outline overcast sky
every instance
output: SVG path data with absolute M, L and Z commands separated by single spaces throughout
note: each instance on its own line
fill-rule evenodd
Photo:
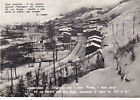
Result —
M 81 7 L 92 7 L 90 6 L 99 7 L 103 7 L 113 5 L 121 1 L 122 0 L 0 0 L 0 16 L 2 20 L 0 20 L 0 24 L 4 24 L 25 22 L 32 21 L 39 21 L 41 22 L 57 16 L 61 13 L 65 13 Z M 22 14 L 16 14 L 18 13 L 12 14 L 5 14 L 4 11 L 5 3 L 40 3 L 38 2 L 44 3 L 45 7 L 46 10 L 43 12 L 41 12 L 49 15 L 45 16 L 36 16 L 36 14 L 24 14 L 26 13 Z

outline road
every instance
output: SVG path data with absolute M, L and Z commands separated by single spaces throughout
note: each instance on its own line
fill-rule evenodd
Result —
M 80 34 L 79 32 L 78 39 L 78 43 L 71 53 L 66 57 L 60 61 L 55 63 L 56 69 L 58 68 L 60 63 L 63 64 L 69 63 L 67 62 L 70 60 L 74 61 L 72 62 L 76 61 L 77 56 L 78 57 L 82 57 L 85 56 L 85 46 L 86 38 L 81 34 L 83 33 Z M 48 71 L 46 72 L 51 73 L 53 71 L 53 67 L 55 66 L 52 65 L 48 67 L 42 66 L 43 68 L 43 72 L 44 72 Z

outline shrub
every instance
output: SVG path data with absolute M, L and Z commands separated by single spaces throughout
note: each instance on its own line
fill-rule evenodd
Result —
M 23 80 L 22 77 L 19 81 L 19 83 L 17 84 L 15 96 L 18 97 L 25 97 L 26 95 L 26 88 Z
M 131 61 L 135 61 L 136 56 L 135 58 L 135 52 L 132 52 L 131 59 L 130 57 Z

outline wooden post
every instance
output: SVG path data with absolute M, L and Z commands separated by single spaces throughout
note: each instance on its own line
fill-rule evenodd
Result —
M 16 67 L 15 65 L 15 78 L 17 78 Z
M 88 55 L 88 64 L 89 62 L 89 53 Z
M 76 63 L 76 83 L 78 83 L 78 63 Z
M 114 35 L 114 26 L 112 22 L 112 31 Z
M 39 64 L 38 74 L 38 85 L 39 83 L 39 77 L 40 73 L 39 72 L 40 72 L 41 62 L 41 60 Z
M 116 25 L 117 31 L 116 29 L 117 33 L 116 31 L 116 37 L 118 34 L 118 22 Z
M 35 57 L 34 50 L 35 46 L 34 48 L 34 42 L 33 44 L 34 40 L 34 36 L 31 38 L 33 39 L 32 42 L 33 40 L 32 45 L 32 49 L 33 57 L 32 62 L 34 67 L 34 61 Z
M 124 29 L 125 23 L 121 24 L 123 25 L 123 34 L 121 35 L 124 35 Z
M 27 47 L 28 49 L 27 55 L 29 59 L 29 47 Z M 28 61 L 28 67 L 30 67 L 30 61 Z
M 11 95 L 13 92 L 13 81 L 12 70 L 12 66 L 10 67 L 11 71 Z
M 9 83 L 9 70 L 7 70 L 8 80 Z
M 1 81 L 2 79 L 2 73 L 3 73 L 1 69 Z

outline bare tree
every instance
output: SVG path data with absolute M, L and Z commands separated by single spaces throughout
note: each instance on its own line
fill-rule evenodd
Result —
M 48 27 L 48 35 L 52 44 L 53 56 L 53 60 L 54 70 L 54 74 L 55 86 L 56 84 L 56 78 L 55 65 L 55 55 L 56 45 L 56 41 L 54 39 L 55 33 L 54 22 L 52 21 L 50 21 Z

